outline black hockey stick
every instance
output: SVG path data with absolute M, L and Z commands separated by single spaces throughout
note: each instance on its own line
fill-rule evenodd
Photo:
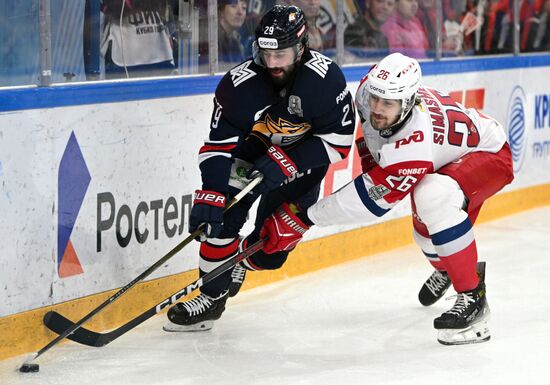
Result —
M 211 281 L 230 269 L 241 261 L 248 258 L 263 247 L 265 242 L 264 240 L 259 240 L 241 252 L 235 255 L 216 268 L 151 308 L 118 328 L 106 333 L 100 333 L 81 327 L 77 329 L 71 334 L 67 336 L 67 338 L 78 343 L 95 347 L 100 347 L 106 345 L 142 323 L 167 307 L 175 303 L 181 298 L 187 295 Z M 45 325 L 51 330 L 58 334 L 62 333 L 66 330 L 74 327 L 75 323 L 55 311 L 51 311 L 45 314 L 44 321 Z
M 202 226 L 197 229 L 151 266 L 137 277 L 130 282 L 77 322 L 72 324 L 57 337 L 39 350 L 33 355 L 31 359 L 26 361 L 20 369 L 31 364 L 29 362 L 34 360 L 54 346 L 62 340 L 76 331 L 83 324 L 98 313 L 107 306 L 116 300 L 139 282 L 146 278 L 162 265 L 185 247 L 189 243 L 203 232 Z M 255 178 L 232 199 L 227 205 L 225 210 L 230 209 L 245 196 L 257 185 L 261 182 L 262 176 Z

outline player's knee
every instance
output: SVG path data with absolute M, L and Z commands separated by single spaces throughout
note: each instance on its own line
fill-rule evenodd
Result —
M 280 268 L 285 262 L 289 253 L 290 252 L 278 252 L 271 254 L 267 254 L 260 250 L 249 258 L 253 266 L 266 270 L 274 270 Z
M 413 193 L 413 197 L 416 207 L 416 211 L 421 220 L 429 229 L 439 222 L 454 216 L 463 209 L 465 198 L 464 194 L 456 181 L 449 176 L 438 174 L 429 174 L 423 179 L 415 189 Z

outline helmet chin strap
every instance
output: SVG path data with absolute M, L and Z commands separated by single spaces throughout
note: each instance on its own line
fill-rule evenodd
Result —
M 398 132 L 403 126 L 408 118 L 411 114 L 412 108 L 414 106 L 415 94 L 411 98 L 412 102 L 407 102 L 408 108 L 407 106 L 403 107 L 401 112 L 400 117 L 397 122 L 386 128 L 382 130 L 379 130 L 379 135 L 384 138 L 388 138 Z M 404 109 L 407 108 L 407 110 Z

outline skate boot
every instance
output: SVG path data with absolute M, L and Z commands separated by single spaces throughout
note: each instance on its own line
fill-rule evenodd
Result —
M 230 285 L 228 289 L 229 297 L 233 297 L 237 295 L 240 290 L 245 279 L 247 269 L 238 264 L 233 268 L 231 275 L 231 281 Z
M 433 304 L 441 298 L 445 293 L 451 285 L 451 281 L 447 273 L 443 271 L 435 270 L 432 274 L 426 281 L 423 285 L 419 292 L 418 297 L 420 303 L 424 306 L 429 306 Z
M 169 322 L 162 329 L 170 332 L 191 331 L 203 331 L 210 330 L 213 326 L 214 321 L 219 319 L 225 309 L 225 305 L 228 297 L 228 292 L 227 290 L 215 298 L 211 297 L 203 293 L 193 299 L 183 302 L 178 303 L 168 310 L 167 314 Z
M 490 315 L 490 310 L 486 298 L 486 290 L 484 281 L 485 263 L 483 262 L 481 268 L 481 272 L 477 273 L 481 278 L 477 287 L 469 291 L 458 293 L 456 301 L 452 308 L 434 320 L 434 326 L 438 331 L 438 341 L 445 345 L 457 345 L 484 342 L 490 340 L 490 332 L 487 325 Z

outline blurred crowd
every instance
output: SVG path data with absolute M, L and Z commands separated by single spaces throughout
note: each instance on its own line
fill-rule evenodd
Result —
M 440 28 L 441 56 L 446 57 L 468 55 L 509 53 L 513 52 L 513 0 L 441 0 L 442 19 L 437 23 L 437 0 L 343 0 L 345 20 L 344 39 L 345 63 L 373 61 L 393 52 L 399 52 L 417 59 L 435 57 L 436 51 L 437 29 Z M 177 34 L 175 28 L 170 28 L 170 20 L 178 15 L 178 1 L 170 0 L 159 1 L 143 0 L 102 0 L 102 11 L 106 16 L 102 32 L 112 35 L 102 38 L 102 49 L 107 77 L 118 76 L 129 68 L 121 65 L 122 59 L 118 35 L 127 41 L 126 62 L 140 70 L 150 68 L 152 74 L 163 74 L 177 67 L 176 56 L 168 57 L 169 46 L 176 48 Z M 218 0 L 217 12 L 218 20 L 218 71 L 225 71 L 251 56 L 251 47 L 256 26 L 261 16 L 277 2 L 300 7 L 305 13 L 309 30 L 309 46 L 333 58 L 336 54 L 336 0 Z M 519 0 L 520 52 L 550 51 L 550 30 L 549 26 L 550 0 Z M 199 0 L 194 3 L 199 14 L 198 73 L 209 73 L 209 45 L 208 34 L 210 19 L 208 15 L 208 0 Z M 137 25 L 136 21 L 147 20 L 149 14 L 155 15 L 155 28 L 145 28 L 146 24 Z M 156 50 L 158 58 L 155 62 L 147 53 Z M 137 34 L 130 32 L 138 28 L 146 33 Z M 147 62 L 140 63 L 139 58 L 145 58 Z M 143 71 L 134 72 L 130 72 L 143 75 Z M 120 31 L 127 27 L 129 32 Z
M 436 56 L 437 18 L 436 0 L 344 0 L 345 16 L 344 42 L 346 63 L 375 60 L 393 52 L 399 52 L 417 58 L 428 58 Z M 513 0 L 441 0 L 442 19 L 439 24 L 441 41 L 442 56 L 447 57 L 469 55 L 511 53 L 513 49 Z M 256 23 L 263 13 L 277 2 L 272 0 L 219 0 L 219 59 L 222 69 L 226 69 L 248 57 Z M 335 57 L 336 25 L 336 2 L 329 0 L 279 0 L 279 2 L 299 6 L 307 16 L 310 47 L 320 51 L 331 57 Z M 520 52 L 550 51 L 550 0 L 519 0 Z M 202 51 L 205 57 L 208 51 Z
M 344 51 L 343 64 L 377 61 L 385 55 L 397 51 L 416 58 L 455 57 L 474 55 L 514 53 L 514 0 L 218 0 L 216 9 L 208 9 L 208 0 L 82 0 L 74 3 L 56 0 L 52 3 L 52 70 L 54 82 L 204 73 L 223 72 L 251 56 L 255 29 L 262 15 L 278 2 L 300 7 L 306 16 L 309 30 L 309 46 L 334 59 L 336 55 L 336 35 L 337 3 L 342 1 L 344 13 L 343 37 Z M 39 41 L 43 36 L 31 15 L 38 15 L 38 0 L 33 0 L 30 9 L 16 0 L 0 0 L 0 33 L 3 43 L 0 47 L 0 85 L 32 84 L 39 70 Z M 550 0 L 519 0 L 519 52 L 550 52 Z M 217 40 L 218 66 L 211 66 L 211 49 Z M 214 18 L 207 16 L 217 14 L 217 38 L 209 36 Z M 442 17 L 438 20 L 438 6 Z

